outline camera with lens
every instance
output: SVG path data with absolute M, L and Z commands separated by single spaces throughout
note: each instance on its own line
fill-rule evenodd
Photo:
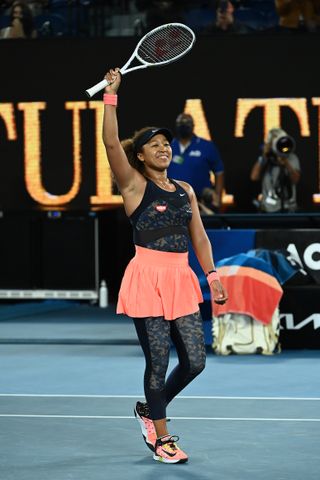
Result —
M 296 144 L 294 138 L 288 135 L 284 130 L 280 129 L 274 129 L 270 131 L 267 141 L 270 147 L 269 151 L 266 156 L 267 160 L 274 164 L 278 164 L 278 157 L 287 157 L 295 151 Z

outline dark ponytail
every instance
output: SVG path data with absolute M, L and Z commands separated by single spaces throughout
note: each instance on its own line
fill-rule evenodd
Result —
M 127 156 L 130 165 L 138 171 L 143 175 L 144 175 L 145 170 L 144 166 L 144 162 L 140 161 L 137 156 L 137 152 L 136 152 L 134 147 L 136 139 L 141 136 L 144 132 L 148 130 L 153 127 L 145 127 L 135 132 L 132 138 L 130 138 L 126 139 L 121 142 L 123 148 Z M 141 148 L 140 151 L 142 150 Z

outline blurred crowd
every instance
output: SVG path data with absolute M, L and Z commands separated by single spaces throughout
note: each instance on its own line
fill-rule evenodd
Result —
M 173 0 L 13 0 L 0 0 L 0 38 L 33 38 L 49 36 L 70 36 L 89 37 L 112 36 L 139 36 L 159 25 L 172 22 L 180 22 L 190 26 L 198 35 L 230 34 L 250 34 L 262 32 L 276 32 L 287 33 L 304 32 L 311 33 L 320 31 L 320 0 Z

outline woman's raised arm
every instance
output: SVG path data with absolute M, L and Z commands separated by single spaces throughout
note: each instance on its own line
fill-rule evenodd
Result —
M 106 150 L 110 166 L 118 186 L 122 194 L 129 190 L 134 189 L 135 182 L 141 175 L 129 164 L 128 159 L 121 144 L 118 133 L 118 123 L 116 110 L 117 100 L 117 92 L 121 82 L 121 76 L 119 68 L 109 70 L 105 77 L 110 83 L 105 89 L 104 102 L 103 133 L 103 140 Z

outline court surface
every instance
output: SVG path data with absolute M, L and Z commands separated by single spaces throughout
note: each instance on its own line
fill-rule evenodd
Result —
M 207 366 L 203 373 L 176 398 L 168 408 L 169 431 L 180 436 L 180 445 L 189 455 L 189 463 L 180 465 L 165 465 L 154 461 L 150 451 L 143 442 L 133 411 L 135 402 L 144 398 L 142 383 L 144 360 L 130 321 L 115 318 L 112 311 L 81 307 L 45 311 L 2 315 L 0 325 L 2 333 L 0 343 L 0 480 L 72 480 L 151 479 L 161 475 L 169 479 L 192 479 L 259 480 L 270 479 L 315 480 L 320 478 L 320 417 L 319 350 L 286 351 L 274 357 L 250 356 L 218 357 L 208 350 Z M 172 349 L 170 368 L 176 363 L 176 355 Z

